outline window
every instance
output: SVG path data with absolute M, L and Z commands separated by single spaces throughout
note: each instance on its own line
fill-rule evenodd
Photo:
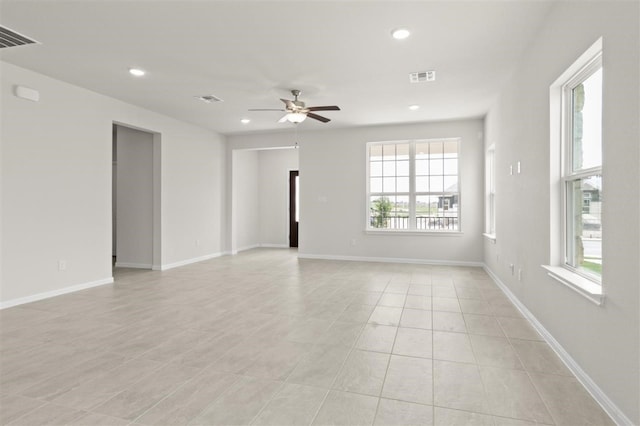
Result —
M 485 235 L 491 238 L 495 239 L 496 232 L 495 207 L 495 148 L 493 145 L 488 148 L 486 155 L 485 170 L 485 218 Z
M 367 171 L 367 230 L 430 231 L 460 231 L 459 210 L 460 199 L 458 171 L 459 139 L 447 139 L 443 140 L 426 140 L 367 143 L 368 166 Z
M 563 113 L 562 121 L 564 130 L 562 141 L 562 149 L 564 157 L 561 183 L 564 202 L 564 247 L 565 267 L 593 281 L 600 282 L 602 271 L 602 222 L 601 211 L 603 199 L 602 186 L 602 68 L 601 55 L 597 55 L 593 60 L 571 77 L 563 87 L 562 95 Z
M 549 265 L 541 265 L 552 278 L 575 291 L 598 305 L 602 305 L 605 298 L 603 287 L 602 220 L 603 187 L 602 148 L 603 75 L 602 54 L 603 39 L 599 38 L 593 45 L 562 73 L 550 87 L 549 97 L 550 149 L 550 219 L 549 226 L 550 250 Z

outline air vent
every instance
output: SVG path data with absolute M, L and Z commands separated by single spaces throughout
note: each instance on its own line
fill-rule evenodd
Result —
M 415 83 L 428 82 L 435 81 L 436 74 L 434 70 L 429 71 L 417 72 L 411 73 L 409 74 L 409 78 L 411 83 Z
M 213 95 L 203 95 L 201 96 L 195 96 L 195 98 L 207 103 L 223 102 L 223 100 Z
M 14 31 L 6 27 L 0 25 L 0 48 L 4 48 L 20 46 L 32 44 L 40 44 L 40 43 Z

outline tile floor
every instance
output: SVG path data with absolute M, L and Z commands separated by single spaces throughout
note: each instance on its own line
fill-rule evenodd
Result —
M 611 421 L 525 319 L 480 268 L 304 260 L 298 260 L 294 250 L 259 249 L 162 272 L 116 269 L 116 283 L 0 311 L 1 328 L 0 423 L 14 425 L 211 425 L 215 424 L 296 425 L 432 425 L 561 425 L 612 425 Z

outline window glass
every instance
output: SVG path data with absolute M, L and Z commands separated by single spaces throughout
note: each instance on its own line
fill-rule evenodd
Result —
M 602 176 L 595 175 L 568 182 L 567 187 L 567 202 L 569 214 L 568 221 L 568 237 L 567 246 L 568 255 L 567 263 L 574 268 L 591 275 L 600 276 L 602 271 L 602 220 L 601 216 L 602 196 Z
M 428 174 L 429 172 L 429 160 L 424 159 L 420 159 L 415 161 L 416 175 L 419 176 L 423 176 Z
M 378 161 L 382 160 L 382 152 L 383 146 L 381 145 L 372 145 L 370 148 L 370 161 Z
M 382 143 L 368 143 L 369 163 L 368 228 L 375 229 L 434 231 L 459 231 L 459 209 L 458 154 L 459 144 L 458 140 L 422 140 L 414 142 Z
M 573 130 L 572 134 L 573 144 L 572 150 L 573 166 L 573 172 L 599 166 L 602 164 L 602 94 L 602 68 L 600 68 L 580 84 L 572 89 L 572 96 Z
M 443 166 L 443 160 L 439 158 L 437 159 L 431 159 L 429 163 L 429 170 L 431 175 L 439 175 L 443 174 L 444 171 Z
M 396 164 L 396 170 L 397 176 L 409 176 L 410 172 L 409 161 L 398 161 Z
M 383 164 L 383 175 L 386 176 L 395 176 L 396 174 L 396 163 L 393 161 L 384 161 Z
M 394 177 L 384 177 L 383 180 L 383 192 L 390 193 L 396 192 L 396 185 L 395 187 L 396 182 L 396 178 Z
M 561 184 L 564 192 L 564 239 L 565 267 L 597 282 L 601 282 L 602 264 L 602 224 L 601 215 L 603 199 L 602 194 L 602 71 L 601 57 L 597 57 L 568 80 L 564 87 L 563 102 L 571 108 L 563 112 L 562 118 L 566 132 L 562 142 L 566 163 L 563 168 Z
M 382 166 L 382 162 L 376 161 L 372 161 L 370 164 L 370 176 L 374 177 L 381 176 L 382 176 L 382 170 L 383 170 Z

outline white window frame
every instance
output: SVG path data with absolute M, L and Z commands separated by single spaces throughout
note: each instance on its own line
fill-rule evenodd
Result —
M 367 142 L 365 154 L 366 162 L 366 187 L 365 232 L 369 234 L 407 234 L 423 235 L 427 234 L 432 235 L 462 235 L 462 193 L 461 166 L 462 150 L 461 137 L 449 138 L 412 139 L 404 140 Z M 372 193 L 370 187 L 370 147 L 375 145 L 396 144 L 406 144 L 409 143 L 409 166 L 410 170 L 409 179 L 409 184 L 410 188 L 408 193 L 390 193 L 390 195 L 406 195 L 409 199 L 409 225 L 408 229 L 396 229 L 378 228 L 372 227 L 370 221 L 371 201 L 371 197 L 378 193 Z M 458 191 L 455 193 L 444 191 L 442 193 L 422 192 L 416 192 L 416 169 L 415 165 L 416 155 L 415 148 L 417 143 L 444 142 L 451 142 L 453 141 L 457 143 L 457 150 L 458 170 L 457 174 L 458 184 Z M 448 229 L 417 229 L 416 224 L 416 196 L 423 196 L 446 195 L 448 194 L 454 194 L 458 196 L 457 211 L 458 215 L 457 217 L 458 229 L 454 230 Z
M 496 200 L 495 171 L 496 167 L 495 158 L 495 145 L 492 144 L 486 151 L 485 160 L 485 232 L 483 235 L 488 239 L 494 243 L 496 242 Z
M 564 160 L 562 167 L 562 183 L 563 211 L 563 239 L 564 267 L 570 271 L 596 283 L 601 285 L 601 277 L 593 274 L 588 274 L 571 265 L 569 260 L 574 258 L 573 246 L 569 241 L 574 240 L 573 229 L 574 203 L 569 202 L 573 196 L 569 190 L 570 185 L 584 178 L 596 175 L 602 175 L 602 165 L 581 169 L 574 172 L 573 167 L 574 161 L 573 138 L 573 90 L 602 68 L 602 57 L 601 52 L 590 61 L 563 86 L 562 100 L 563 108 L 563 127 L 562 152 Z
M 550 220 L 550 263 L 542 266 L 552 278 L 568 287 L 598 305 L 602 305 L 605 299 L 602 277 L 584 273 L 568 264 L 567 238 L 568 234 L 568 214 L 570 210 L 567 204 L 568 196 L 567 191 L 568 183 L 595 174 L 602 176 L 602 165 L 573 172 L 571 152 L 573 148 L 572 133 L 572 89 L 584 81 L 602 66 L 602 38 L 600 38 L 567 69 L 550 87 L 550 177 L 551 181 L 550 192 Z

